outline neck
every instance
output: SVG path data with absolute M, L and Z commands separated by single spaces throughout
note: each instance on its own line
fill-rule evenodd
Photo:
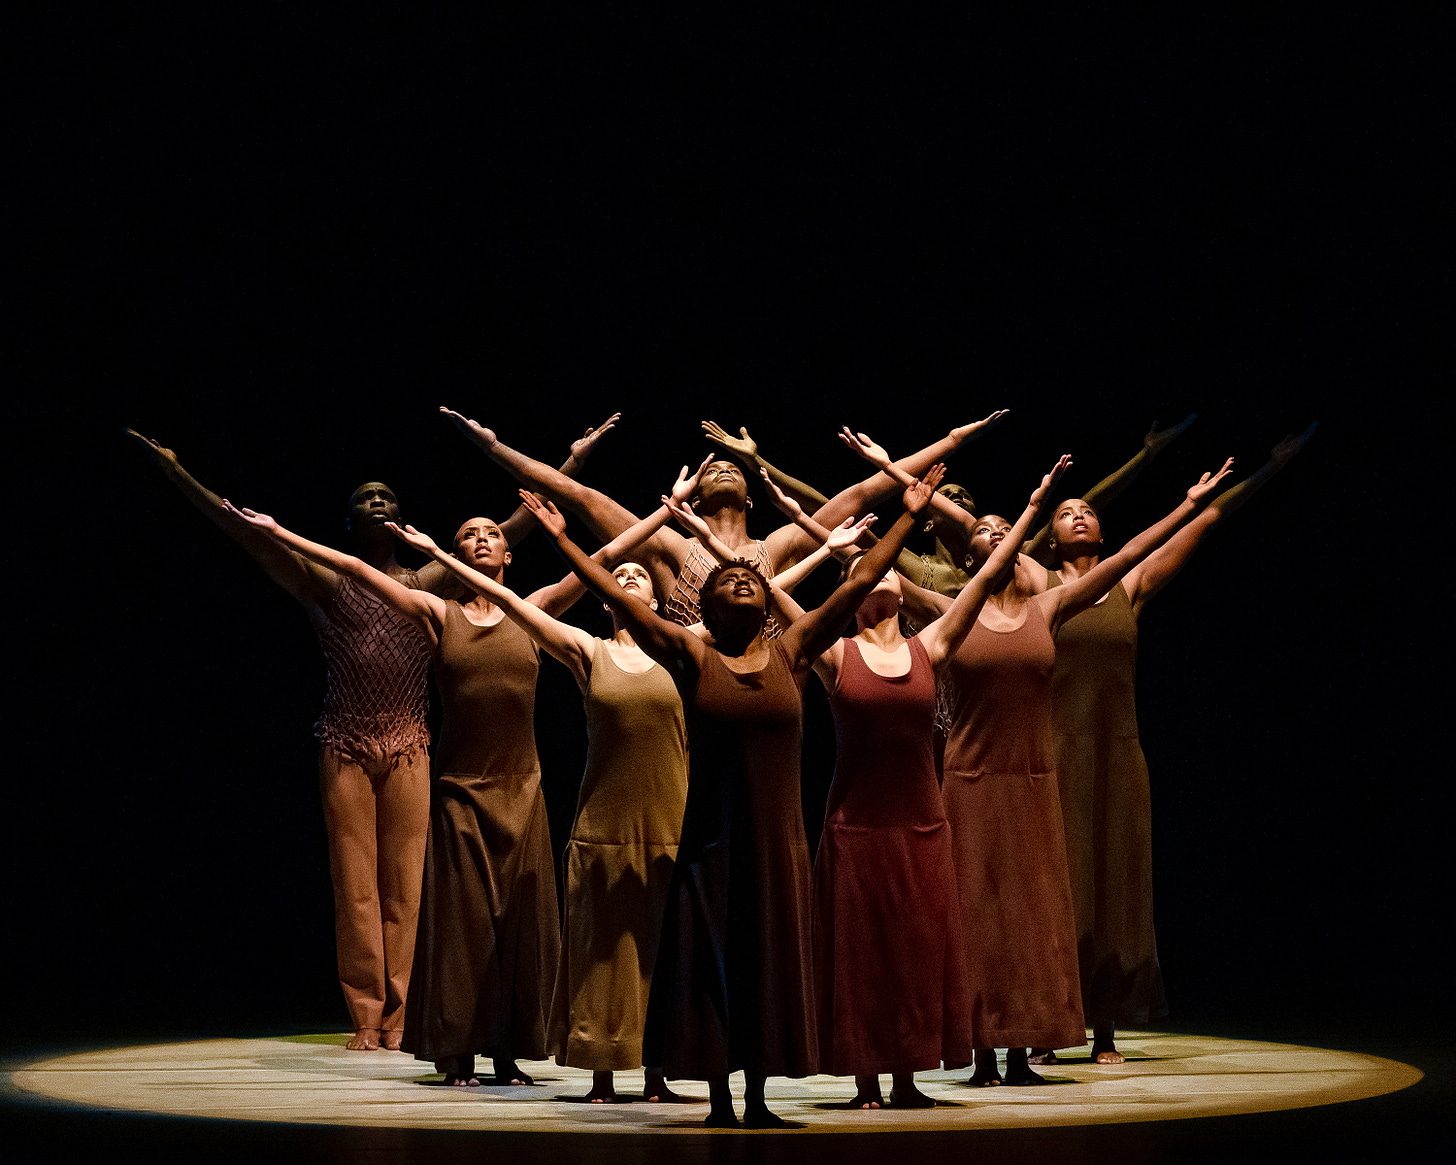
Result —
M 715 647 L 722 655 L 732 658 L 743 658 L 755 650 L 762 643 L 763 627 L 761 622 L 752 627 L 718 627 L 719 634 L 715 636 Z
M 861 617 L 856 637 L 887 652 L 895 651 L 905 640 L 899 626 L 898 607 L 881 618 L 878 622 L 870 623 Z
M 383 531 L 384 538 L 378 537 L 376 532 L 362 533 L 356 535 L 355 540 L 358 557 L 372 567 L 386 573 L 393 573 L 400 569 L 395 556 L 395 538 L 387 531 Z
M 702 511 L 698 515 L 710 529 L 712 533 L 730 548 L 735 550 L 751 540 L 748 535 L 746 527 L 746 515 L 744 509 L 726 504 L 710 511 Z
M 617 623 L 614 616 L 614 629 L 613 642 L 620 646 L 627 647 L 637 647 L 635 641 L 629 630 Z
M 938 559 L 953 566 L 957 569 L 964 569 L 963 564 L 969 549 L 963 536 L 949 529 L 941 533 L 937 533 L 935 543 L 935 554 Z
M 1100 555 L 1095 552 L 1086 552 L 1070 547 L 1069 550 L 1062 553 L 1060 571 L 1064 580 L 1070 582 L 1085 575 L 1100 563 Z

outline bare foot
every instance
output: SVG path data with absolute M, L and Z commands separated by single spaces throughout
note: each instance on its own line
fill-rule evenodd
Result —
M 379 1028 L 360 1028 L 355 1032 L 346 1045 L 347 1050 L 355 1051 L 366 1050 L 377 1050 L 379 1046 Z
M 922 1092 L 912 1083 L 905 1085 L 897 1085 L 891 1089 L 890 1107 L 898 1109 L 914 1109 L 933 1108 L 936 1104 L 935 1100 Z
M 857 1110 L 877 1110 L 883 1108 L 883 1096 L 878 1088 L 871 1092 L 859 1092 L 849 1101 L 849 1108 Z
M 381 1034 L 381 1044 L 386 1050 L 397 1051 L 401 1050 L 402 1036 L 402 1029 L 386 1029 Z
M 661 1072 L 652 1070 L 644 1070 L 644 1080 L 643 1101 L 651 1103 L 682 1104 L 701 1103 L 699 1098 L 687 1097 L 676 1093 L 668 1087 Z
M 985 1087 L 1003 1084 L 993 1049 L 976 1049 L 974 1056 L 974 1070 L 967 1083 L 974 1087 Z
M 534 1080 L 522 1070 L 518 1066 L 514 1060 L 502 1060 L 494 1061 L 495 1073 L 492 1083 L 499 1086 L 528 1086 L 534 1084 Z
M 617 1103 L 618 1098 L 614 1088 L 613 1075 L 612 1071 L 593 1071 L 593 1087 L 584 1098 L 587 1102 L 598 1104 L 607 1103 Z
M 741 1128 L 739 1120 L 730 1103 L 725 1109 L 714 1106 L 705 1120 L 705 1127 L 712 1128 Z
M 1050 1049 L 1032 1048 L 1028 1057 L 1028 1062 L 1035 1065 L 1057 1064 L 1059 1060 L 1054 1050 Z
M 445 1086 L 479 1086 L 479 1082 L 474 1073 L 474 1054 L 466 1054 L 435 1062 L 435 1070 L 443 1074 Z
M 1125 1056 L 1114 1047 L 1100 1048 L 1094 1048 L 1092 1058 L 1095 1063 L 1110 1065 L 1121 1064 L 1125 1062 Z
M 797 1129 L 805 1127 L 801 1123 L 787 1121 L 768 1110 L 762 1103 L 745 1104 L 743 1126 L 750 1129 Z
M 1047 1084 L 1046 1080 L 1028 1066 L 1026 1050 L 1022 1048 L 1009 1048 L 1007 1056 L 1006 1084 L 1013 1086 L 1026 1086 Z

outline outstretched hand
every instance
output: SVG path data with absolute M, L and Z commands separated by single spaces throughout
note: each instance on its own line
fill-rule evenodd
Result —
M 770 475 L 766 469 L 760 468 L 759 473 L 765 484 L 776 507 L 792 520 L 796 521 L 803 513 L 802 507 L 795 499 L 784 493 Z
M 695 536 L 706 542 L 711 535 L 711 530 L 706 523 L 686 502 L 671 495 L 662 495 L 661 500 L 675 519 Z
M 664 501 L 671 511 L 673 502 L 686 506 L 697 488 L 701 476 L 713 459 L 712 454 L 704 459 L 696 471 L 690 473 L 688 467 L 684 465 Z
M 270 516 L 245 508 L 239 508 L 235 506 L 227 499 L 223 499 L 222 504 L 225 510 L 234 517 L 238 518 L 252 526 L 271 533 L 276 533 L 279 528 L 278 523 Z
M 388 521 L 383 524 L 401 540 L 413 548 L 433 557 L 440 549 L 435 541 L 429 536 L 419 531 L 411 525 L 401 525 L 395 522 Z
M 439 411 L 444 414 L 469 437 L 481 445 L 487 452 L 495 445 L 497 438 L 493 431 L 451 409 L 441 406 Z
M 1270 459 L 1277 467 L 1281 468 L 1289 462 L 1309 441 L 1318 427 L 1319 422 L 1315 421 L 1301 434 L 1287 436 L 1272 449 Z
M 746 427 L 740 427 L 741 438 L 734 438 L 714 421 L 703 421 L 701 426 L 709 440 L 728 450 L 740 458 L 752 459 L 756 456 L 757 448 L 756 442 L 749 436 Z
M 982 420 L 954 428 L 950 432 L 950 436 L 959 442 L 963 442 L 972 436 L 992 426 L 1008 413 L 1008 408 L 995 411 Z
M 919 515 L 930 503 L 931 498 L 945 475 L 946 469 L 944 463 L 936 463 L 924 475 L 905 490 L 903 499 L 906 510 L 913 515 Z
M 857 520 L 851 516 L 830 531 L 824 545 L 834 557 L 839 557 L 855 545 L 863 534 L 867 532 L 877 517 L 871 512 Z
M 171 449 L 161 446 L 159 442 L 145 436 L 130 428 L 124 428 L 123 432 L 138 441 L 147 451 L 156 460 L 165 467 L 178 465 L 176 454 Z
M 1143 441 L 1144 448 L 1151 456 L 1155 456 L 1193 424 L 1197 417 L 1197 412 L 1192 412 L 1180 422 L 1167 428 L 1159 430 L 1155 419 Z
M 1234 459 L 1230 457 L 1225 462 L 1218 472 L 1213 474 L 1205 472 L 1196 484 L 1187 491 L 1187 500 L 1196 503 L 1214 490 L 1218 483 L 1231 472 Z
M 560 538 L 565 532 L 566 523 L 564 518 L 552 502 L 541 498 L 525 489 L 519 489 L 519 493 L 524 506 L 552 538 Z
M 597 441 L 607 432 L 614 428 L 621 415 L 620 411 L 613 414 L 601 425 L 594 428 L 589 427 L 583 437 L 578 439 L 571 444 L 570 451 L 570 456 L 579 466 L 585 462 L 594 448 Z M 492 444 L 494 439 L 492 434 Z
M 1040 484 L 1033 492 L 1029 500 L 1029 505 L 1040 508 L 1048 492 L 1073 463 L 1070 454 L 1063 454 L 1048 474 L 1043 477 Z
M 842 427 L 838 435 L 842 442 L 857 454 L 881 470 L 886 469 L 891 463 L 887 451 L 873 441 L 863 432 L 853 433 L 847 425 Z

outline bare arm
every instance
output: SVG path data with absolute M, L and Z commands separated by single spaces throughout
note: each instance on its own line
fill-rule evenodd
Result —
M 901 485 L 886 473 L 880 472 L 835 495 L 812 516 L 822 525 L 830 529 L 847 517 L 868 511 L 900 489 Z M 898 462 L 901 468 L 912 477 L 919 477 L 972 437 L 982 432 L 1005 415 L 1006 410 L 999 410 L 981 421 L 951 429 L 947 437 Z M 780 567 L 790 565 L 800 555 L 812 549 L 812 543 L 797 529 L 786 527 L 773 532 L 766 541 L 771 559 Z
M 588 427 L 584 436 L 571 444 L 569 456 L 557 471 L 565 477 L 574 478 L 585 465 L 598 440 L 615 426 L 621 415 L 617 411 L 601 425 L 596 427 Z M 508 545 L 513 549 L 538 526 L 528 510 L 522 504 L 499 526 Z
M 833 642 L 843 621 L 855 610 L 889 568 L 944 475 L 944 465 L 932 466 L 915 487 L 904 492 L 906 509 L 884 538 L 866 552 L 859 566 L 822 605 L 791 624 L 782 637 L 783 645 L 797 667 L 811 662 Z
M 1091 606 L 1136 565 L 1170 538 L 1177 529 L 1192 516 L 1200 503 L 1230 471 L 1232 461 L 1230 457 L 1216 474 L 1204 473 L 1196 485 L 1188 490 L 1184 501 L 1165 518 L 1132 539 L 1118 553 L 1103 559 L 1083 576 L 1036 596 L 1033 600 L 1040 603 L 1053 633 L 1071 617 Z
M 774 588 L 788 595 L 816 569 L 831 556 L 838 557 L 855 545 L 863 536 L 869 533 L 869 527 L 877 518 L 871 513 L 856 521 L 852 518 L 846 520 L 827 534 L 822 544 L 793 566 L 776 574 L 771 581 Z
M 749 473 L 760 473 L 785 493 L 794 499 L 799 506 L 817 510 L 827 499 L 811 486 L 790 476 L 769 463 L 759 454 L 757 444 L 749 435 L 745 427 L 740 427 L 741 438 L 734 438 L 715 422 L 706 421 L 701 423 L 705 433 L 710 440 L 728 450 L 744 464 Z
M 131 429 L 124 429 L 126 433 L 138 442 L 161 471 L 193 506 L 256 560 L 268 576 L 296 599 L 308 606 L 326 607 L 337 587 L 337 578 L 332 572 L 294 553 L 246 521 L 238 518 L 228 511 L 220 497 L 196 481 L 179 463 L 173 451 Z
M 611 607 L 647 654 L 675 674 L 685 665 L 695 670 L 700 666 L 703 651 L 712 650 L 681 626 L 661 618 L 641 599 L 620 587 L 604 567 L 594 561 L 565 535 L 565 520 L 549 501 L 543 502 L 523 490 L 523 499 L 571 567 L 596 594 Z
M 1173 426 L 1159 430 L 1155 420 L 1144 438 L 1141 449 L 1130 460 L 1092 487 L 1083 497 L 1098 512 L 1111 504 L 1132 484 L 1151 461 L 1188 428 L 1193 424 L 1197 417 L 1196 411 Z M 1044 562 L 1049 554 L 1050 527 L 1048 522 L 1023 548 L 1023 552 Z
M 1318 426 L 1316 421 L 1301 434 L 1287 437 L 1272 450 L 1269 461 L 1247 479 L 1214 498 L 1207 507 L 1123 578 L 1136 614 L 1143 604 L 1176 576 L 1203 540 L 1221 520 L 1234 512 L 1278 472 L 1308 443 Z
M 446 610 L 446 602 L 432 594 L 407 587 L 357 557 L 311 541 L 281 526 L 271 517 L 245 508 L 239 509 L 224 499 L 223 504 L 231 514 L 264 532 L 289 549 L 341 575 L 347 576 L 370 588 L 382 599 L 426 633 L 433 645 L 443 627 Z
M 864 432 L 854 433 L 845 425 L 838 436 L 852 450 L 903 486 L 908 487 L 915 478 L 900 465 L 892 462 L 886 450 L 874 442 Z M 968 536 L 976 521 L 975 516 L 937 492 L 930 501 L 932 509 L 963 527 Z
M 1043 478 L 1009 533 L 998 543 L 989 557 L 969 580 L 945 614 L 923 629 L 919 637 L 932 666 L 937 667 L 954 653 L 972 627 L 996 578 L 1015 558 L 1050 489 L 1072 463 L 1070 456 L 1064 455 Z

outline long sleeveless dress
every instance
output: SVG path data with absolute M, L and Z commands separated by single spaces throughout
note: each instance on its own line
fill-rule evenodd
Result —
M 973 1048 L 969 985 L 949 825 L 935 771 L 931 738 L 936 702 L 936 677 L 918 637 L 909 640 L 910 670 L 902 676 L 885 677 L 868 668 L 855 639 L 846 639 L 837 686 L 829 699 L 836 729 L 836 762 L 815 869 L 815 961 L 821 1070 L 837 1075 L 864 1075 L 895 1071 L 919 1071 L 969 1063 Z
M 1069 619 L 1057 632 L 1052 697 L 1060 800 L 1077 927 L 1082 1000 L 1088 1020 L 1094 1023 L 1144 1024 L 1167 1013 L 1153 922 L 1150 788 L 1148 772 L 1139 739 L 1134 696 L 1138 626 L 1127 591 L 1120 581 L 1101 602 Z M 1059 571 L 1050 576 L 1051 587 L 1063 583 Z
M 975 1038 L 981 1047 L 1071 1047 L 1086 1044 L 1078 976 L 1076 934 L 1056 778 L 1050 716 L 1050 688 L 1055 649 L 1046 620 L 1036 603 L 1027 603 L 1025 621 L 1013 631 L 995 632 L 979 619 L 951 659 L 948 671 L 954 683 L 954 704 L 944 760 L 943 796 L 952 831 L 960 901 L 970 967 Z
M 458 603 L 450 602 L 433 662 L 443 702 L 443 720 L 431 792 L 431 818 L 412 982 L 406 1010 L 403 1047 L 418 1059 L 437 1061 L 471 1052 L 538 1060 L 546 1056 L 546 1023 L 559 946 L 559 925 L 553 863 L 533 728 L 534 695 L 539 663 L 537 647 L 509 618 L 485 628 L 468 621 Z
M 746 675 L 731 671 L 715 651 L 708 651 L 693 692 L 684 692 L 689 732 L 689 784 L 677 862 L 673 871 L 649 1001 L 643 1057 L 670 1078 L 709 1079 L 741 1069 L 764 1075 L 800 1077 L 818 1072 L 811 953 L 811 867 L 799 799 L 802 714 L 800 682 L 777 640 L 763 669 Z
M 642 1065 L 642 1038 L 650 982 L 667 890 L 676 855 L 687 786 L 686 731 L 681 700 L 668 672 L 656 664 L 641 675 L 618 668 L 605 642 L 596 640 L 585 698 L 589 748 L 576 814 L 564 859 L 566 918 L 550 1019 L 550 1041 L 557 1063 L 597 1071 L 633 1069 Z

